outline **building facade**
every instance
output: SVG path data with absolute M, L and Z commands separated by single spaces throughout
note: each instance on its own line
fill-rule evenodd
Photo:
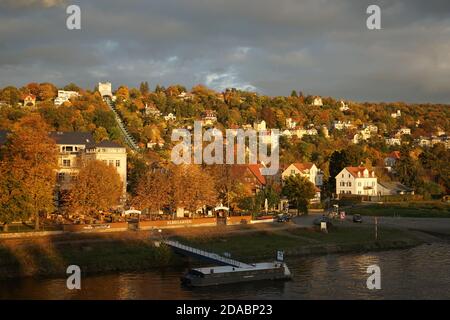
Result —
M 51 132 L 50 136 L 56 143 L 59 149 L 57 176 L 57 181 L 61 190 L 65 190 L 70 189 L 72 183 L 77 176 L 83 164 L 87 161 L 98 160 L 115 167 L 123 183 L 123 193 L 126 194 L 127 176 L 127 158 L 126 149 L 114 142 L 108 141 L 103 141 L 99 143 L 95 143 L 93 137 L 90 133 L 82 132 Z
M 78 92 L 74 91 L 72 91 L 58 90 L 58 95 L 54 100 L 54 104 L 57 105 L 61 105 L 65 102 L 69 101 L 69 99 L 74 98 L 76 98 L 80 96 Z
M 374 171 L 370 171 L 365 167 L 345 167 L 336 177 L 336 193 L 339 195 L 345 194 L 360 195 L 377 196 L 377 178 Z
M 290 176 L 299 174 L 300 175 L 307 178 L 311 182 L 316 186 L 323 186 L 323 177 L 320 171 L 314 163 L 308 163 L 294 163 L 288 166 L 282 173 L 282 180 L 286 179 Z

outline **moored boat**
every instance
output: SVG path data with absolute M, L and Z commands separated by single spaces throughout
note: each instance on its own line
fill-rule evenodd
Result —
M 291 273 L 285 262 L 274 261 L 276 262 L 260 263 L 253 264 L 245 267 L 221 266 L 209 267 L 190 269 L 181 279 L 182 283 L 188 286 L 199 287 L 233 283 L 263 280 L 289 280 L 291 277 Z

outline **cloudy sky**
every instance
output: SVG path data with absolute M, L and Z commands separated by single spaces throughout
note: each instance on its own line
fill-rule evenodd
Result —
M 444 0 L 162 0 L 107 0 L 0 0 L 0 88 L 10 84 L 20 86 L 32 81 L 39 82 L 49 81 L 61 86 L 70 82 L 91 88 L 99 81 L 110 80 L 116 88 L 120 83 L 135 87 L 142 81 L 148 81 L 151 87 L 178 83 L 189 87 L 201 83 L 218 90 L 228 87 L 236 87 L 270 95 L 289 95 L 292 89 L 301 90 L 307 93 L 364 101 L 450 102 L 450 0 Z M 81 9 L 81 30 L 67 30 L 66 25 L 66 9 L 69 4 L 78 4 Z M 368 30 L 366 9 L 371 4 L 380 5 L 382 12 L 382 30 Z

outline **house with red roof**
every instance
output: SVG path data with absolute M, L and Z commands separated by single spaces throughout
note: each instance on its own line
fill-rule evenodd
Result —
M 343 194 L 362 195 L 368 195 L 373 196 L 377 195 L 377 177 L 374 171 L 369 169 L 365 167 L 345 167 L 336 177 L 336 193 L 339 195 Z
M 245 191 L 249 194 L 255 195 L 265 187 L 266 183 L 266 179 L 261 173 L 261 168 L 264 167 L 260 164 L 243 164 L 241 165 L 233 165 L 231 171 L 231 175 L 234 180 L 240 183 L 244 186 Z
M 400 159 L 400 151 L 394 151 L 390 153 L 384 160 L 385 167 L 391 168 L 395 166 L 396 162 Z
M 320 171 L 314 163 L 308 162 L 303 163 L 294 163 L 288 166 L 282 173 L 282 180 L 284 180 L 288 177 L 292 175 L 296 175 L 298 174 L 309 179 L 315 186 L 322 186 L 323 182 L 322 175 Z
M 23 98 L 23 106 L 34 107 L 36 102 L 36 96 L 32 94 L 26 94 Z

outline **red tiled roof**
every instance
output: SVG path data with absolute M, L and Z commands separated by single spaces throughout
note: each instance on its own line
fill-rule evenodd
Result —
M 297 169 L 301 171 L 310 170 L 312 168 L 313 164 L 314 163 L 308 162 L 304 163 L 295 163 L 293 164 Z
M 400 160 L 400 151 L 394 151 L 390 153 L 388 157 L 393 158 L 398 160 L 399 158 Z
M 361 173 L 361 177 L 362 176 L 364 172 L 367 168 L 365 167 L 346 167 L 345 169 L 351 173 L 354 177 L 358 177 L 358 173 Z M 367 170 L 369 171 L 369 175 L 371 175 L 373 171 Z
M 23 97 L 23 99 L 25 99 L 29 97 L 34 100 L 36 99 L 36 96 L 32 94 L 25 94 Z
M 264 176 L 262 175 L 260 170 L 261 166 L 260 164 L 250 164 L 248 165 L 247 166 L 250 171 L 251 171 L 261 184 L 265 185 L 266 184 L 266 180 Z
M 266 184 L 266 180 L 264 176 L 262 175 L 260 170 L 261 166 L 260 164 L 244 164 L 240 165 L 233 165 L 231 171 L 232 169 L 232 174 L 234 178 L 238 179 L 242 177 L 245 173 L 247 170 L 253 174 L 260 184 L 264 185 Z

